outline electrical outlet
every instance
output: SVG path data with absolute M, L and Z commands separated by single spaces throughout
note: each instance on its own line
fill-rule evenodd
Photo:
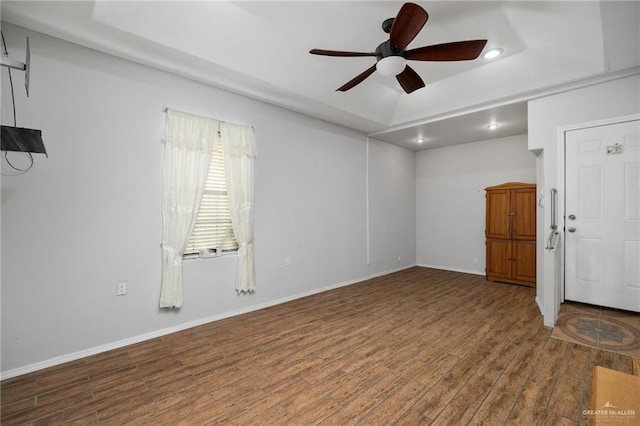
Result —
M 397 256 L 397 261 L 400 262 L 401 260 L 401 256 L 399 256 L 401 255 Z
M 473 258 L 473 264 L 479 264 L 479 262 L 478 258 Z
M 119 281 L 117 285 L 117 296 L 127 295 L 127 281 Z
M 291 258 L 289 257 L 285 257 L 285 266 L 291 266 Z

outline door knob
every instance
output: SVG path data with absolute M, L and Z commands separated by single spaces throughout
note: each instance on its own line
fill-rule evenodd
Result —
M 567 229 L 569 230 L 567 231 L 572 233 L 576 231 L 576 228 L 572 227 L 570 227 Z
M 572 214 L 568 216 L 568 219 L 571 220 L 575 220 L 576 218 L 576 216 Z

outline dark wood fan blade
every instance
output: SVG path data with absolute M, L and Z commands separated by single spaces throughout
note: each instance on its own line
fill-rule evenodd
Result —
M 409 60 L 428 61 L 454 61 L 471 60 L 475 59 L 479 56 L 488 40 L 470 40 L 468 41 L 461 41 L 422 47 L 405 51 L 404 57 Z
M 428 19 L 428 14 L 423 8 L 413 3 L 405 3 L 401 8 L 394 20 L 390 33 L 390 42 L 392 48 L 399 52 L 405 49 L 408 45 L 417 35 L 426 23 Z
M 396 79 L 407 94 L 411 93 L 416 90 L 426 86 L 421 77 L 409 66 L 407 65 L 404 71 L 396 76 Z
M 339 57 L 355 57 L 372 56 L 376 56 L 376 52 L 360 52 L 338 51 L 318 49 L 313 49 L 308 52 L 311 54 L 328 56 Z
M 375 72 L 376 68 L 375 64 L 365 71 L 336 90 L 337 91 L 346 91 L 354 87 L 363 81 L 368 77 Z

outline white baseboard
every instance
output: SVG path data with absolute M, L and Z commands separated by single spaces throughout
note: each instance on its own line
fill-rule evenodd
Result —
M 204 318 L 129 338 L 75 352 L 10 370 L 1 372 L 0 379 L 4 380 L 83 358 L 145 341 L 209 323 L 255 311 L 338 288 L 363 282 L 373 278 L 386 275 L 416 266 L 416 264 L 411 265 L 371 275 L 330 285 L 278 299 L 236 310 Z
M 477 271 L 451 267 L 445 266 L 426 264 L 417 264 L 417 266 L 435 269 L 444 270 L 463 273 L 478 275 L 484 276 L 486 274 L 483 272 Z
M 404 266 L 397 268 L 389 270 L 383 272 L 370 275 L 369 275 L 367 279 L 370 279 L 382 276 L 387 275 L 404 270 L 414 267 L 419 265 L 414 263 L 407 266 Z

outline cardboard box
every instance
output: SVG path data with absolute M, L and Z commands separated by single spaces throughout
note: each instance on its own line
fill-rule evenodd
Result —
M 625 425 L 640 425 L 640 376 L 631 375 L 599 366 L 595 366 L 593 372 L 590 407 L 582 413 L 584 418 L 589 418 L 589 424 L 594 426 L 611 425 L 621 426 Z

